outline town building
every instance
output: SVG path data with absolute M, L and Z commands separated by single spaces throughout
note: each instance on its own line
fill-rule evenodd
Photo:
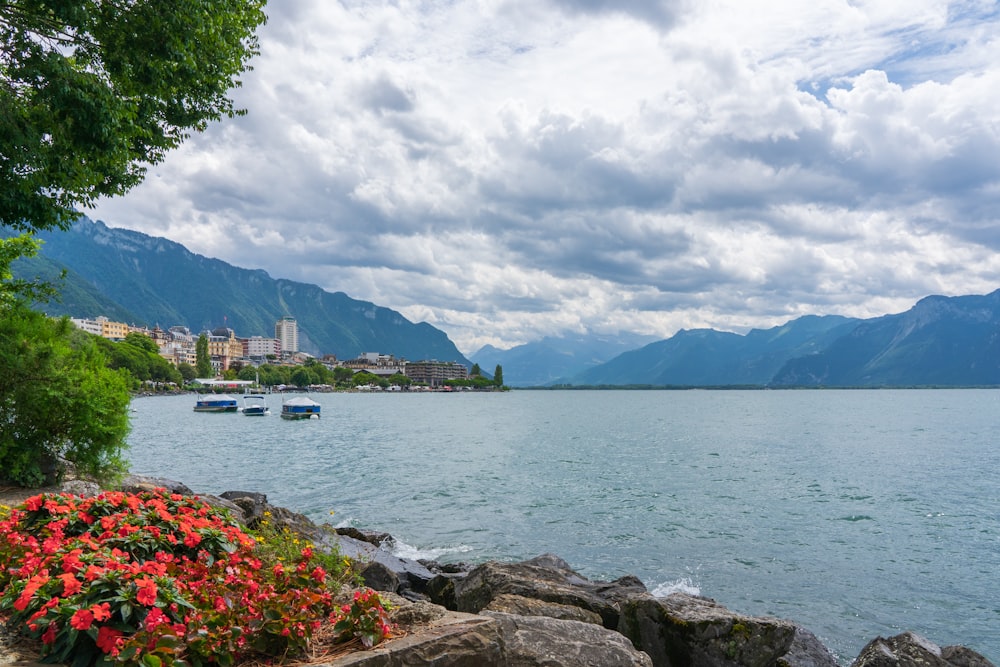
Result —
M 299 340 L 297 322 L 293 317 L 286 316 L 276 322 L 275 327 L 275 338 L 279 340 L 281 345 L 281 349 L 283 353 L 294 353 L 299 351 Z
M 427 384 L 432 387 L 441 386 L 445 381 L 453 379 L 468 379 L 468 370 L 464 365 L 457 362 L 442 362 L 434 360 L 422 360 L 424 361 L 409 362 L 405 363 L 405 375 L 414 382 Z
M 266 338 L 259 336 L 251 336 L 251 338 L 241 339 L 243 350 L 243 356 L 253 361 L 262 363 L 270 357 L 280 358 L 282 351 L 281 341 L 276 338 Z
M 405 374 L 407 363 L 404 359 L 397 359 L 392 355 L 388 355 L 371 352 L 367 352 L 354 359 L 342 361 L 340 365 L 351 369 L 355 372 L 365 371 L 381 377 L 388 377 L 395 374 Z
M 78 328 L 88 333 L 112 340 L 120 341 L 124 339 L 130 331 L 129 325 L 124 323 L 111 321 L 107 317 L 99 316 L 92 320 L 86 319 L 70 318 L 70 321 Z

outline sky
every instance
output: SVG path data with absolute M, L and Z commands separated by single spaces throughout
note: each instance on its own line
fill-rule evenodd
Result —
M 211 125 L 151 169 L 144 183 L 123 197 L 100 201 L 90 217 L 178 242 L 197 253 L 369 301 L 443 329 L 466 355 L 488 343 L 504 349 L 548 336 L 632 332 L 666 338 L 680 330 L 707 327 L 741 333 L 813 313 L 866 317 L 905 311 L 925 295 L 985 294 L 1000 287 L 1000 8 L 993 1 L 883 0 L 394 0 L 271 0 L 257 56 L 233 97 L 249 114 Z

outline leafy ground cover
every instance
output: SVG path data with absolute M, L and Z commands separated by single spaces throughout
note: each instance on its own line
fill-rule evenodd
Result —
M 42 659 L 85 667 L 92 665 L 198 666 L 288 662 L 376 644 L 393 634 L 383 600 L 373 591 L 357 590 L 343 600 L 344 585 L 352 579 L 351 562 L 335 553 L 320 553 L 287 530 L 276 530 L 266 520 L 255 536 L 243 531 L 227 514 L 197 499 L 159 490 L 135 494 L 109 491 L 87 499 L 64 494 L 39 494 L 12 508 L 0 508 L 0 615 L 8 627 L 38 641 Z

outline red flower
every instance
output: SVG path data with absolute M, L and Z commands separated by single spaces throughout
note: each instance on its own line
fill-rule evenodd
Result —
M 152 633 L 160 625 L 168 623 L 170 619 L 158 608 L 153 607 L 148 613 L 145 619 L 144 624 L 146 631 Z
M 99 628 L 96 643 L 99 649 L 106 654 L 117 656 L 120 651 L 119 647 L 119 643 L 123 636 L 122 632 L 107 626 L 103 626 Z
M 101 622 L 110 618 L 111 617 L 110 604 L 106 602 L 98 604 L 94 604 L 89 608 L 95 620 Z
M 197 533 L 192 531 L 186 534 L 184 541 L 184 545 L 192 548 L 197 546 L 201 541 L 201 536 Z
M 40 494 L 32 497 L 25 500 L 24 504 L 26 508 L 30 511 L 35 511 L 39 510 L 42 506 L 43 502 L 43 498 Z
M 57 624 L 53 622 L 54 623 L 50 623 L 45 632 L 42 636 L 42 643 L 48 645 L 54 643 L 56 638 L 57 632 Z
M 63 584 L 63 589 L 62 593 L 63 597 L 72 595 L 80 591 L 82 587 L 82 585 L 73 573 L 65 573 L 56 577 L 61 580 Z
M 75 629 L 81 631 L 85 631 L 90 628 L 94 620 L 94 613 L 88 609 L 81 609 L 75 612 L 70 621 L 70 625 Z
M 141 604 L 148 606 L 153 606 L 157 598 L 157 587 L 155 581 L 147 577 L 143 577 L 136 580 L 135 582 L 138 587 L 137 596 L 137 601 Z

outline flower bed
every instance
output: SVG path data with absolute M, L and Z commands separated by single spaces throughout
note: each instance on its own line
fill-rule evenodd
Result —
M 355 602 L 364 606 L 354 611 L 334 608 L 336 588 L 308 545 L 290 558 L 273 558 L 274 548 L 259 549 L 253 538 L 234 525 L 228 514 L 195 499 L 159 490 L 137 494 L 107 492 L 91 498 L 49 494 L 35 496 L 0 516 L 0 612 L 9 614 L 8 625 L 41 640 L 45 659 L 82 666 L 95 664 L 192 665 L 231 665 L 254 655 L 281 656 L 300 654 L 323 624 L 334 624 L 334 636 L 345 641 L 359 636 L 370 647 L 392 633 L 379 597 L 369 592 L 358 592 Z

